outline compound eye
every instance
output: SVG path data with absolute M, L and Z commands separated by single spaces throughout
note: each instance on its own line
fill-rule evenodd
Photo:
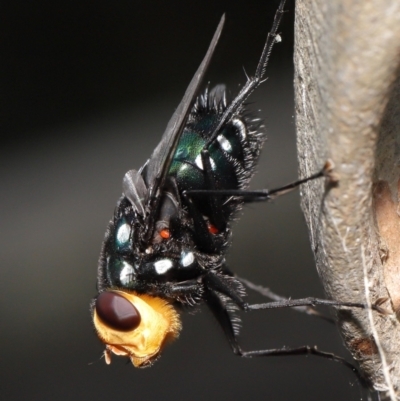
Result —
M 113 292 L 103 292 L 97 298 L 95 306 L 97 314 L 101 320 L 111 328 L 120 331 L 131 331 L 139 326 L 141 319 L 139 312 L 132 303 L 122 296 Z

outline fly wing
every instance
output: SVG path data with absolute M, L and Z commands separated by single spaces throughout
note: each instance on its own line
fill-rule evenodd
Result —
M 147 193 L 147 189 L 142 176 L 139 171 L 133 170 L 129 170 L 125 175 L 123 179 L 123 193 L 126 198 L 131 202 L 133 209 L 143 217 L 145 213 L 144 202 L 146 198 Z
M 157 194 L 159 188 L 162 187 L 168 172 L 180 138 L 185 126 L 190 112 L 196 99 L 199 89 L 217 44 L 224 25 L 225 16 L 223 15 L 206 54 L 203 60 L 191 81 L 186 91 L 182 100 L 173 115 L 168 124 L 160 142 L 153 152 L 149 160 L 142 173 L 149 192 L 147 202 L 148 205 L 152 204 Z

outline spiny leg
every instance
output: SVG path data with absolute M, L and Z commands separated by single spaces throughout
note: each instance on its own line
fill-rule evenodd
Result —
M 257 304 L 245 304 L 243 309 L 247 311 L 251 310 L 270 309 L 274 309 L 288 307 L 311 306 L 321 305 L 326 306 L 342 307 L 346 307 L 364 309 L 368 309 L 369 307 L 367 304 L 354 302 L 347 302 L 331 300 L 308 297 L 309 298 L 297 299 L 289 299 L 265 303 Z M 376 311 L 382 314 L 387 314 L 386 310 L 380 306 L 380 302 L 371 305 L 371 309 Z
M 332 182 L 337 182 L 333 174 L 332 175 L 333 165 L 332 161 L 327 161 L 322 169 L 318 172 L 310 176 L 271 190 L 266 189 L 258 190 L 218 190 L 214 189 L 206 190 L 192 190 L 186 191 L 186 195 L 221 196 L 233 196 L 242 197 L 244 202 L 250 203 L 251 202 L 268 201 L 290 192 L 305 183 L 323 177 L 327 177 Z
M 266 297 L 274 301 L 288 300 L 288 298 L 275 293 L 268 288 L 254 283 L 244 278 L 235 275 L 235 277 L 249 289 L 258 293 L 265 297 Z M 308 306 L 299 306 L 293 307 L 294 310 L 313 316 L 320 318 L 332 324 L 335 324 L 335 320 L 332 318 L 323 314 L 314 307 L 306 305 Z
M 334 307 L 344 307 L 364 309 L 369 309 L 369 305 L 364 303 L 330 300 L 311 297 L 296 299 L 284 299 L 276 301 L 258 304 L 250 304 L 244 301 L 236 289 L 231 284 L 230 280 L 231 279 L 210 270 L 203 278 L 203 282 L 207 288 L 211 291 L 222 293 L 231 299 L 238 307 L 244 311 L 247 311 L 263 309 L 291 308 L 304 306 L 314 306 L 318 305 Z M 383 314 L 387 314 L 388 312 L 380 306 L 386 299 L 381 298 L 375 303 L 371 305 L 371 309 Z
M 234 353 L 239 356 L 247 358 L 257 357 L 280 356 L 314 355 L 340 363 L 351 370 L 356 376 L 359 381 L 364 388 L 368 388 L 368 384 L 354 365 L 343 358 L 332 353 L 321 351 L 315 346 L 304 346 L 292 348 L 286 347 L 271 349 L 248 351 L 244 351 L 237 342 L 233 324 L 224 304 L 216 293 L 211 290 L 207 290 L 203 297 L 207 305 L 216 318 L 224 332 L 229 343 Z
M 265 71 L 273 46 L 277 40 L 277 32 L 284 10 L 285 0 L 281 0 L 280 4 L 275 14 L 273 24 L 269 33 L 254 75 L 254 77 L 250 77 L 239 93 L 226 109 L 216 125 L 201 152 L 201 158 L 205 180 L 210 190 L 203 190 L 209 195 L 213 195 L 210 200 L 211 212 L 210 219 L 219 231 L 225 228 L 225 222 L 220 212 L 221 208 L 221 199 L 219 195 L 224 195 L 216 187 L 214 174 L 211 165 L 209 151 L 210 146 L 215 142 L 222 127 L 229 122 L 234 115 L 240 110 L 243 104 L 253 91 L 261 84 Z M 202 191 L 186 191 L 184 195 L 189 197 L 192 195 L 202 193 Z M 212 241 L 211 238 L 208 242 Z
M 195 194 L 206 193 L 209 195 L 213 195 L 210 203 L 213 216 L 212 215 L 213 222 L 219 230 L 223 229 L 224 223 L 220 214 L 221 199 L 219 195 L 225 195 L 215 188 L 215 181 L 214 174 L 211 167 L 209 151 L 210 146 L 215 142 L 221 130 L 241 108 L 246 100 L 250 95 L 263 81 L 262 81 L 272 48 L 276 41 L 277 31 L 284 11 L 283 10 L 286 0 L 282 0 L 275 14 L 272 27 L 267 37 L 254 77 L 250 77 L 239 93 L 226 109 L 216 125 L 201 152 L 201 157 L 206 181 L 211 190 L 195 191 L 186 191 L 189 196 Z M 238 192 L 243 193 L 239 189 Z
M 272 49 L 275 43 L 278 42 L 277 37 L 277 31 L 284 12 L 284 7 L 286 0 L 281 0 L 280 4 L 275 14 L 273 24 L 269 33 L 256 69 L 254 76 L 247 79 L 247 81 L 239 93 L 226 109 L 215 127 L 202 152 L 205 157 L 209 157 L 208 152 L 209 149 L 216 139 L 222 127 L 240 110 L 244 103 L 251 94 L 263 81 L 262 79 L 265 73 L 266 66 L 267 66 Z
M 219 190 L 213 189 L 213 185 L 214 180 L 210 162 L 209 148 L 216 140 L 220 131 L 232 118 L 241 108 L 246 100 L 255 89 L 261 84 L 265 71 L 273 46 L 276 42 L 277 32 L 284 10 L 285 0 L 281 0 L 280 4 L 275 14 L 273 24 L 269 33 L 258 64 L 254 76 L 249 78 L 239 93 L 226 109 L 214 128 L 201 153 L 201 157 L 206 179 L 211 185 L 208 194 L 222 195 Z M 224 222 L 221 219 L 219 211 L 221 201 L 218 196 L 214 196 L 211 201 L 211 206 L 213 211 L 214 223 L 220 231 L 223 227 Z M 187 191 L 187 195 L 191 195 L 198 191 Z
M 293 348 L 286 347 L 275 349 L 271 349 L 250 351 L 246 351 L 240 350 L 240 353 L 237 355 L 248 358 L 256 357 L 279 356 L 286 356 L 309 355 L 313 355 L 334 361 L 340 363 L 351 370 L 356 376 L 358 380 L 364 388 L 368 388 L 368 383 L 363 377 L 355 366 L 343 358 L 332 353 L 321 351 L 315 346 L 309 346 L 304 346 Z

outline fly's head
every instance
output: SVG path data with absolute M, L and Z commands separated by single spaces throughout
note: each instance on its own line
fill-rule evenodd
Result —
M 181 325 L 178 313 L 169 302 L 160 298 L 126 291 L 109 289 L 99 294 L 93 305 L 93 320 L 96 331 L 102 342 L 106 345 L 105 358 L 107 364 L 111 363 L 111 354 L 129 357 L 135 367 L 145 367 L 150 366 L 157 359 L 166 343 L 176 338 L 179 334 Z
M 198 277 L 202 270 L 194 252 L 189 250 L 193 247 L 177 219 L 173 223 L 166 219 L 165 209 L 168 202 L 165 201 L 161 213 L 163 219 L 155 223 L 151 239 L 148 243 L 143 242 L 146 232 L 145 220 L 135 209 L 127 198 L 123 196 L 117 206 L 114 216 L 108 228 L 99 263 L 98 280 L 99 295 L 92 303 L 92 315 L 95 329 L 101 341 L 106 345 L 105 356 L 106 363 L 111 362 L 111 353 L 129 357 L 136 368 L 150 366 L 158 357 L 167 343 L 178 337 L 181 327 L 179 315 L 174 305 L 183 296 L 175 287 L 183 281 Z

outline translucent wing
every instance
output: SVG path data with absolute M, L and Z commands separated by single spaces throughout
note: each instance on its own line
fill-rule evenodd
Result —
M 142 173 L 145 182 L 148 189 L 148 196 L 147 203 L 151 210 L 155 212 L 154 203 L 157 197 L 159 188 L 162 188 L 166 176 L 168 172 L 180 138 L 185 126 L 190 112 L 196 99 L 199 89 L 217 44 L 224 25 L 225 16 L 223 15 L 206 54 L 203 60 L 191 81 L 187 89 L 181 102 L 174 113 L 168 124 L 160 142 L 153 152 Z

